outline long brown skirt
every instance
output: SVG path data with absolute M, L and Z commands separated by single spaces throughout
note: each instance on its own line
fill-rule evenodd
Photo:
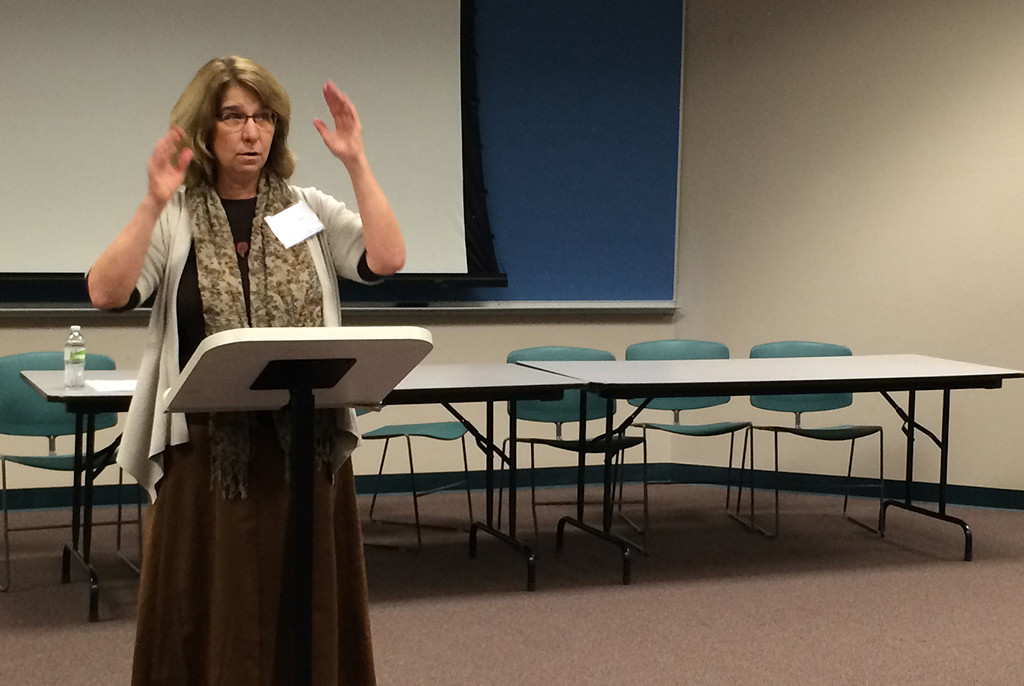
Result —
M 291 682 L 289 609 L 291 592 L 288 529 L 289 485 L 285 477 L 284 458 L 272 426 L 261 427 L 255 440 L 247 497 L 227 499 L 211 487 L 208 439 L 205 429 L 190 424 L 190 443 L 168 449 L 165 455 L 165 474 L 159 485 L 158 496 L 147 517 L 132 684 L 138 686 L 285 686 Z M 368 600 L 362 543 L 352 470 L 350 461 L 332 479 L 318 470 L 314 490 L 313 617 L 313 685 L 375 685 L 368 614 Z

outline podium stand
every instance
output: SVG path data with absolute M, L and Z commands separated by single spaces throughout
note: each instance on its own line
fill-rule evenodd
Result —
M 313 421 L 315 409 L 379 405 L 384 398 L 433 348 L 429 331 L 416 327 L 346 327 L 300 328 L 283 327 L 236 329 L 213 334 L 202 341 L 175 384 L 167 393 L 163 403 L 166 412 L 227 412 L 289 409 L 292 426 L 290 519 L 295 598 L 292 616 L 292 683 L 299 686 L 311 684 L 312 636 L 312 502 L 315 454 Z

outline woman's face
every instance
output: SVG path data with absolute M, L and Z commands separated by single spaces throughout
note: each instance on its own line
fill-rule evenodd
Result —
M 254 194 L 258 184 L 259 175 L 268 158 L 274 134 L 272 114 L 249 89 L 232 84 L 225 92 L 221 103 L 213 139 L 213 152 L 218 162 L 217 177 L 218 190 L 224 190 L 227 183 L 236 190 L 249 188 Z

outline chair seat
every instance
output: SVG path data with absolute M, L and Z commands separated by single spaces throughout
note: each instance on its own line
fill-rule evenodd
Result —
M 706 424 L 689 425 L 665 423 L 636 423 L 637 427 L 664 431 L 678 435 L 695 436 L 712 436 L 723 435 L 746 429 L 751 426 L 750 422 L 718 422 Z
M 17 455 L 0 455 L 3 460 L 32 467 L 58 471 L 74 471 L 74 454 L 42 454 L 25 456 Z M 101 449 L 97 449 L 93 458 L 93 470 L 96 475 L 107 467 L 115 463 L 117 456 L 122 436 L 120 433 L 110 444 Z
M 579 450 L 579 439 L 522 438 L 517 438 L 520 442 L 544 445 L 575 452 Z M 615 435 L 611 442 L 611 452 L 618 452 L 639 445 L 643 442 L 643 438 L 639 436 L 633 436 Z M 609 448 L 608 441 L 604 436 L 586 440 L 585 453 L 607 453 Z
M 3 455 L 2 459 L 6 461 L 31 467 L 60 471 L 70 471 L 74 469 L 74 455 L 34 455 L 30 456 L 8 455 Z
M 818 440 L 831 441 L 845 441 L 864 437 L 878 433 L 882 431 L 882 426 L 862 425 L 839 425 L 831 427 L 811 428 L 779 426 L 756 426 L 755 429 L 781 433 L 786 433 Z
M 425 437 L 440 440 L 455 440 L 461 438 L 467 431 L 466 427 L 458 421 L 442 422 L 418 423 L 386 426 L 364 433 L 362 438 L 391 438 L 409 435 Z

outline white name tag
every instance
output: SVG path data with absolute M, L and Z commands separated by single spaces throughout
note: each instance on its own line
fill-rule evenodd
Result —
M 274 215 L 266 217 L 266 222 L 276 236 L 287 249 L 324 230 L 324 226 L 314 212 L 302 200 Z

